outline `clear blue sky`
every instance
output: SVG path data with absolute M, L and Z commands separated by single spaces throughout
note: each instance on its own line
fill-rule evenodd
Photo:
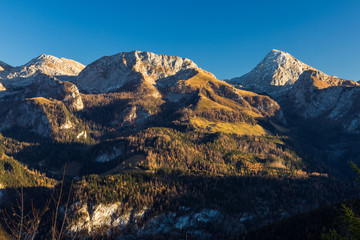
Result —
M 180 1 L 158 1 L 154 0 L 144 1 L 111 1 L 107 0 L 87 1 L 2 0 L 0 6 L 1 33 L 0 38 L 0 60 L 16 66 L 24 64 L 31 59 L 43 53 L 72 59 L 87 64 L 105 55 L 111 55 L 119 52 L 137 50 L 149 51 L 160 54 L 174 55 L 189 58 L 196 62 L 200 67 L 213 73 L 220 79 L 239 76 L 249 71 L 273 48 L 289 52 L 300 60 L 329 74 L 353 80 L 360 80 L 360 1 L 339 0 L 269 1 L 231 1 L 227 0 L 209 1 L 184 0 Z

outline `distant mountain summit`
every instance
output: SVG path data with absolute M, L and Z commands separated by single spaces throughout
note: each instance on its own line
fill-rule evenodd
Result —
M 5 87 L 19 87 L 28 85 L 32 83 L 35 79 L 35 75 L 40 74 L 44 74 L 50 76 L 62 76 L 60 77 L 69 76 L 77 76 L 80 72 L 85 66 L 73 60 L 63 58 L 59 58 L 49 55 L 43 54 L 33 59 L 24 65 L 16 67 L 11 68 L 7 67 L 8 71 L 0 72 L 0 79 Z
M 71 59 L 59 58 L 49 55 L 43 54 L 38 57 L 33 59 L 29 62 L 23 66 L 21 66 L 22 70 L 24 68 L 31 69 L 35 69 L 49 75 L 57 76 L 58 75 L 70 75 L 68 76 L 78 75 L 85 67 L 84 65 Z
M 334 76 L 330 76 L 298 60 L 288 53 L 274 49 L 273 48 L 266 56 L 252 71 L 240 77 L 231 79 L 228 82 L 234 85 L 240 85 L 245 88 L 256 92 L 261 92 L 276 96 L 285 92 L 290 89 L 293 85 L 305 71 L 315 71 L 321 80 L 327 82 L 331 86 L 353 85 L 359 85 L 353 81 L 347 81 Z
M 167 78 L 171 78 L 179 80 L 185 80 L 194 75 L 194 70 L 199 68 L 194 62 L 189 59 L 185 58 L 162 55 L 158 55 L 150 52 L 133 51 L 131 52 L 122 52 L 116 55 L 103 57 L 87 66 L 80 74 L 78 78 L 74 83 L 82 90 L 89 93 L 103 93 L 112 92 L 117 90 L 129 83 L 132 84 L 138 81 L 145 81 L 154 85 L 159 80 Z

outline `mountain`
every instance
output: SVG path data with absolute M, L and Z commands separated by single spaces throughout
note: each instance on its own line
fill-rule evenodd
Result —
M 100 58 L 86 67 L 74 61 L 43 55 L 24 65 L 0 72 L 0 81 L 6 90 L 0 92 L 0 153 L 4 152 L 4 160 L 20 162 L 61 181 L 64 165 L 68 166 L 66 173 L 64 193 L 70 192 L 69 203 L 61 202 L 60 220 L 69 216 L 64 226 L 64 238 L 98 238 L 120 236 L 126 239 L 177 239 L 182 238 L 215 239 L 227 239 L 272 222 L 356 195 L 353 191 L 353 186 L 336 177 L 337 168 L 330 168 L 317 154 L 317 144 L 304 137 L 322 136 L 318 132 L 301 126 L 316 126 L 314 118 L 326 117 L 332 107 L 321 107 L 325 104 L 337 107 L 341 113 L 349 98 L 355 97 L 357 87 L 351 82 L 325 75 L 278 51 L 273 51 L 265 62 L 264 76 L 282 76 L 277 87 L 290 86 L 279 102 L 269 96 L 234 87 L 202 69 L 189 59 L 138 51 L 133 51 Z M 47 236 L 53 216 L 49 216 L 40 230 L 39 236 Z M 325 99 L 332 91 L 341 93 L 333 105 Z M 288 81 L 285 76 L 290 76 L 291 69 L 298 74 Z M 17 173 L 9 171 L 6 176 L 16 177 Z M 349 120 L 339 116 L 339 121 L 345 123 Z M 7 185 L 5 192 L 16 186 Z M 282 70 L 273 71 L 273 65 Z
M 77 111 L 83 109 L 83 103 L 79 92 L 76 86 L 72 83 L 64 80 L 69 80 L 80 72 L 84 67 L 83 65 L 74 61 L 43 54 L 24 65 L 13 68 L 0 74 L 0 81 L 3 87 L 0 93 L 0 130 L 5 131 L 18 127 L 26 129 L 41 136 L 53 136 L 57 139 L 62 139 L 55 136 L 53 132 L 62 135 L 66 132 L 73 132 L 75 128 L 73 123 L 71 123 L 70 118 L 77 122 L 69 111 Z M 77 134 L 76 129 L 74 138 L 76 139 Z
M 303 63 L 292 56 L 288 53 L 277 50 L 272 50 L 252 71 L 239 78 L 233 78 L 227 82 L 239 88 L 249 89 L 256 92 L 268 94 L 276 99 L 288 118 L 297 118 L 296 123 L 302 120 L 313 121 L 313 125 L 317 122 L 320 127 L 322 122 L 328 122 L 328 126 L 331 126 L 351 134 L 360 132 L 358 125 L 360 120 L 357 113 L 358 109 L 358 95 L 360 84 L 355 81 L 345 80 L 334 76 L 330 76 L 314 68 Z
M 214 75 L 199 68 L 189 59 L 177 57 L 173 57 L 146 52 L 133 51 L 99 59 L 82 70 L 77 78 L 82 65 L 71 60 L 61 59 L 46 55 L 42 55 L 23 66 L 12 69 L 10 73 L 3 77 L 3 83 L 10 88 L 0 98 L 0 102 L 3 106 L 0 121 L 0 129 L 8 131 L 17 127 L 25 128 L 44 137 L 53 137 L 59 140 L 65 137 L 56 136 L 72 129 L 79 129 L 68 134 L 76 136 L 84 131 L 82 127 L 76 127 L 78 121 L 73 112 L 82 110 L 81 114 L 85 122 L 96 122 L 102 125 L 101 131 L 96 130 L 98 135 L 106 135 L 115 129 L 123 134 L 130 128 L 138 130 L 153 125 L 168 125 L 175 121 L 178 125 L 215 131 L 219 130 L 244 134 L 265 134 L 266 130 L 255 122 L 256 118 L 267 118 L 279 122 L 283 122 L 282 113 L 278 104 L 270 98 L 245 91 L 236 89 L 228 84 L 216 79 Z M 58 80 L 68 77 L 77 77 L 70 82 Z M 76 86 L 84 93 L 81 96 Z M 229 126 L 228 122 L 233 122 L 234 126 Z M 103 111 L 98 109 L 106 109 L 106 116 Z
M 92 63 L 85 69 L 81 73 L 75 82 L 84 92 L 91 93 L 107 93 L 118 89 L 133 81 L 145 81 L 151 84 L 155 84 L 155 82 L 161 82 L 170 83 L 177 80 L 186 80 L 194 75 L 194 70 L 198 69 L 197 65 L 189 59 L 156 54 L 148 52 L 135 51 L 131 52 L 124 52 L 108 57 L 104 57 Z
M 87 66 L 73 83 L 77 85 L 85 93 L 93 93 L 84 95 L 83 100 L 86 107 L 83 111 L 91 118 L 97 118 L 96 113 L 91 109 L 97 109 L 105 105 L 111 106 L 120 100 L 122 104 L 110 111 L 116 118 L 111 118 L 111 122 L 105 123 L 102 117 L 102 122 L 109 127 L 117 126 L 121 128 L 125 126 L 141 127 L 156 120 L 157 124 L 161 122 L 166 125 L 171 117 L 175 120 L 180 120 L 174 114 L 185 114 L 178 111 L 190 111 L 192 117 L 185 118 L 195 127 L 206 128 L 212 124 L 216 128 L 222 125 L 213 121 L 227 122 L 232 121 L 246 123 L 245 118 L 273 117 L 282 120 L 281 111 L 277 103 L 268 97 L 236 89 L 230 85 L 216 79 L 214 75 L 199 68 L 189 59 L 159 55 L 147 52 L 134 51 L 127 53 L 122 53 L 109 57 L 102 58 Z M 251 131 L 264 132 L 260 126 L 247 128 Z M 98 100 L 99 96 L 109 99 L 106 102 Z
M 293 115 L 299 116 L 305 119 L 316 119 L 321 122 L 326 122 L 331 125 L 340 127 L 348 133 L 359 134 L 360 130 L 359 126 L 360 120 L 358 112 L 359 110 L 359 106 L 360 86 L 356 85 L 351 81 L 343 81 L 336 79 L 328 79 L 326 75 L 324 80 L 324 77 L 319 71 L 309 70 L 302 73 L 286 96 L 287 101 L 284 103 L 284 107 Z
M 285 52 L 273 49 L 266 56 L 255 68 L 248 73 L 240 77 L 231 79 L 228 82 L 234 85 L 239 85 L 245 87 L 245 88 L 258 93 L 266 93 L 276 97 L 288 91 L 304 72 L 309 70 L 316 71 L 318 76 L 320 76 L 321 80 L 326 82 L 332 86 L 343 86 L 345 85 L 360 86 L 358 82 L 344 80 L 334 76 L 330 76 L 302 62 Z

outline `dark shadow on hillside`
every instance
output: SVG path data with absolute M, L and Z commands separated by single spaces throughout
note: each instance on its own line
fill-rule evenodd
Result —
M 359 193 L 355 186 L 332 178 L 314 177 L 303 179 L 279 178 L 260 176 L 239 177 L 229 176 L 188 175 L 176 170 L 169 170 L 163 169 L 154 174 L 144 173 L 128 173 L 105 178 L 92 177 L 87 180 L 94 183 L 87 190 L 88 201 L 113 203 L 118 198 L 127 203 L 127 208 L 140 209 L 144 206 L 150 207 L 143 220 L 141 220 L 140 227 L 146 226 L 145 224 L 155 217 L 163 214 L 175 212 L 177 217 L 200 212 L 205 209 L 219 211 L 225 216 L 222 224 L 213 219 L 204 224 L 200 224 L 196 230 L 213 233 L 213 239 L 226 239 L 230 237 L 235 237 L 238 233 L 230 231 L 237 229 L 251 230 L 270 223 L 279 221 L 288 217 L 320 207 L 338 202 L 350 197 L 360 197 Z M 145 239 L 151 239 L 166 236 L 170 239 L 178 239 L 180 234 L 190 230 L 191 226 L 182 231 L 156 235 Z M 229 219 L 237 219 L 233 230 L 225 229 Z M 149 186 L 152 190 L 160 187 L 167 190 L 159 192 L 148 190 L 143 194 L 142 186 Z M 118 179 L 127 183 L 126 186 L 130 188 L 128 192 L 116 184 Z M 131 227 L 122 231 L 125 235 L 134 233 Z M 76 199 L 81 200 L 82 196 L 78 195 Z M 92 187 L 96 188 L 95 192 Z
M 346 133 L 339 124 L 330 122 L 321 117 L 310 119 L 305 119 L 299 116 L 297 112 L 293 109 L 291 105 L 283 105 L 285 115 L 288 126 L 291 130 L 287 142 L 295 147 L 296 152 L 304 159 L 309 169 L 317 168 L 332 175 L 337 175 L 349 179 L 353 174 L 349 166 L 348 162 L 353 161 L 356 163 L 360 163 L 358 157 L 360 153 L 359 143 L 360 141 L 360 135 Z
M 23 231 L 30 231 L 27 227 L 31 227 L 26 220 L 35 220 L 36 218 L 32 212 L 43 213 L 38 230 L 38 233 L 36 239 L 50 239 L 49 233 L 52 226 L 53 218 L 56 211 L 56 203 L 59 199 L 61 207 L 66 203 L 69 193 L 71 182 L 66 180 L 62 190 L 62 196 L 60 199 L 60 185 L 55 186 L 54 188 L 40 187 L 24 187 L 23 189 L 19 188 L 6 188 L 0 203 L 0 208 L 1 212 L 0 223 L 7 232 L 11 232 L 7 227 L 8 225 L 3 221 L 7 220 L 7 224 L 11 224 L 11 221 L 15 221 L 17 225 L 19 219 L 14 214 L 21 215 L 21 198 L 23 198 L 23 202 L 24 226 Z M 60 230 L 63 216 L 63 212 L 59 209 L 58 214 L 58 222 L 57 228 Z
M 308 213 L 303 213 L 289 218 L 276 223 L 271 224 L 238 237 L 239 239 L 248 240 L 286 240 L 290 239 L 297 240 L 316 240 L 321 239 L 321 234 L 328 234 L 331 229 L 335 229 L 338 233 L 342 233 L 343 236 L 347 234 L 343 229 L 344 223 L 344 218 L 343 220 L 344 212 L 342 206 L 344 204 L 354 211 L 356 216 L 360 211 L 360 199 L 355 199 L 353 200 L 347 200 L 341 203 L 323 207 L 313 210 Z

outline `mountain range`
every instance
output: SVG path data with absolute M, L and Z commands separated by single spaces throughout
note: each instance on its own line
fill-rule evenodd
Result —
M 328 75 L 298 60 L 286 52 L 272 50 L 253 70 L 243 76 L 227 80 L 220 80 L 188 59 L 139 51 L 125 52 L 101 58 L 86 66 L 73 60 L 46 55 L 42 55 L 21 66 L 13 67 L 0 61 L 0 155 L 8 181 L 0 182 L 4 192 L 19 186 L 14 168 L 29 175 L 27 186 L 51 189 L 61 179 L 64 165 L 68 166 L 66 182 L 73 181 L 69 217 L 66 223 L 65 237 L 92 238 L 111 235 L 120 239 L 145 238 L 178 238 L 188 233 L 191 238 L 216 239 L 228 236 L 235 237 L 248 231 L 324 205 L 334 203 L 358 195 L 346 176 L 349 172 L 346 160 L 357 161 L 360 128 L 359 83 Z M 3 198 L 13 201 L 14 196 L 9 193 Z

